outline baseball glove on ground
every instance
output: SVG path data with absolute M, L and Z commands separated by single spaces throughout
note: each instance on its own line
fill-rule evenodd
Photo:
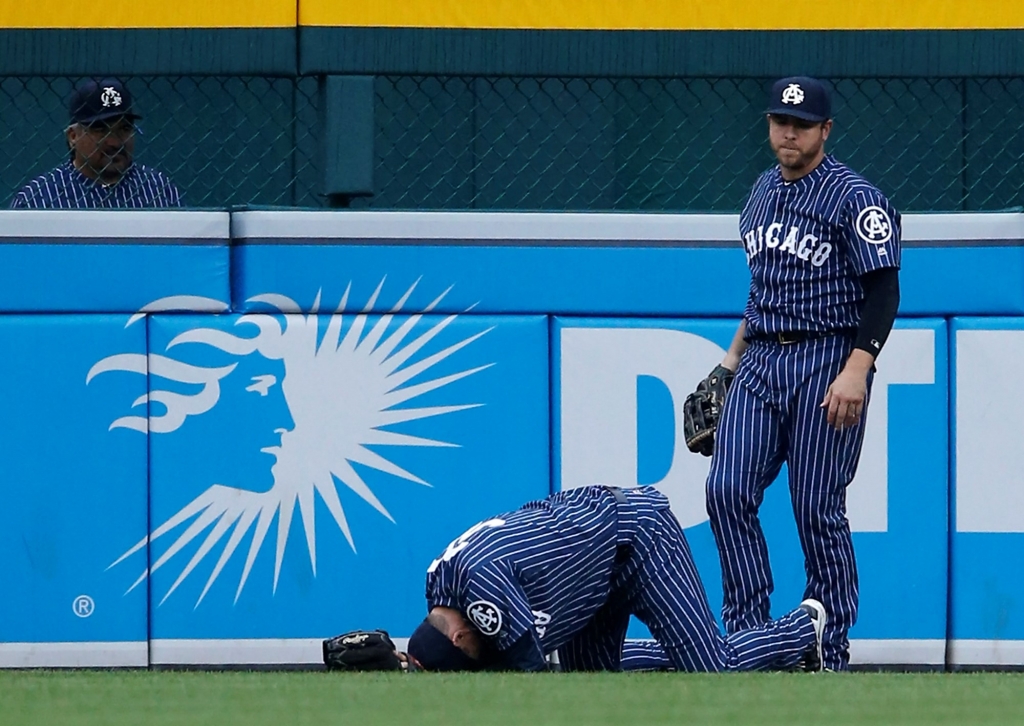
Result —
M 683 405 L 683 425 L 685 442 L 690 451 L 710 457 L 714 449 L 714 438 L 724 405 L 727 391 L 734 378 L 734 372 L 720 365 L 699 383 L 695 391 L 688 396 Z
M 394 644 L 385 630 L 355 630 L 323 641 L 323 658 L 328 670 L 368 671 L 389 670 L 403 670 L 403 664 L 398 655 Z

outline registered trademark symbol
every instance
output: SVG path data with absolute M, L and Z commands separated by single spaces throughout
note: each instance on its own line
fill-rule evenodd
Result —
M 76 597 L 73 603 L 73 611 L 75 615 L 81 618 L 86 618 L 92 615 L 95 607 L 93 599 L 87 595 L 81 595 Z

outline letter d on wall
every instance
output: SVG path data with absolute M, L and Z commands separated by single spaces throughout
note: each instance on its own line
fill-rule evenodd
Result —
M 628 327 L 568 327 L 563 319 L 556 329 L 560 346 L 560 476 L 561 490 L 598 483 L 627 487 L 637 486 L 637 376 L 652 376 L 661 380 L 671 393 L 676 425 L 676 443 L 668 473 L 656 485 L 670 499 L 674 513 L 685 528 L 707 520 L 704 489 L 710 459 L 689 453 L 682 440 L 681 409 L 686 396 L 723 356 L 724 350 L 706 338 L 679 329 Z M 722 325 L 734 331 L 735 325 L 730 322 Z

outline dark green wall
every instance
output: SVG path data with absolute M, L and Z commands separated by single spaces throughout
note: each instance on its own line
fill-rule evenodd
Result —
M 0 75 L 68 75 L 102 73 L 134 74 L 283 75 L 303 74 L 648 77 L 754 77 L 784 75 L 799 72 L 831 77 L 989 77 L 1024 76 L 1024 30 L 817 31 L 593 31 L 304 27 L 256 29 L 0 29 Z
M 295 75 L 298 69 L 297 33 L 295 28 L 230 28 L 222 29 L 183 28 L 175 29 L 0 29 L 0 74 L 49 76 L 106 74 L 143 75 L 169 74 L 236 75 Z
M 727 77 L 778 76 L 804 73 L 832 77 L 953 77 L 1024 75 L 1024 30 L 818 31 L 621 31 L 493 30 L 305 27 L 299 30 L 300 71 L 304 73 L 360 73 L 393 74 L 629 77 Z

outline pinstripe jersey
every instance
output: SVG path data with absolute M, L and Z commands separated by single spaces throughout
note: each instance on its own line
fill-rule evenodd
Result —
M 441 606 L 457 609 L 501 650 L 507 650 L 523 636 L 532 632 L 538 657 L 557 649 L 588 623 L 609 597 L 618 544 L 628 544 L 636 529 L 636 521 L 620 515 L 615 498 L 606 487 L 586 487 L 564 491 L 543 500 L 527 503 L 521 509 L 481 522 L 456 539 L 428 569 L 426 593 L 429 608 Z M 628 491 L 638 517 L 643 510 L 653 514 L 655 505 L 667 507 L 667 499 L 651 487 Z
M 879 268 L 900 266 L 900 215 L 877 188 L 828 154 L 819 165 L 807 175 L 791 183 L 783 179 L 778 165 L 760 175 L 740 216 L 740 231 L 751 272 L 750 292 L 744 313 L 748 335 L 801 331 L 823 331 L 857 328 L 864 291 L 859 276 Z
M 543 670 L 543 654 L 557 650 L 565 670 L 618 670 L 622 668 L 672 668 L 688 671 L 749 670 L 793 666 L 816 637 L 809 616 L 799 609 L 778 620 L 723 639 L 711 613 L 685 537 L 664 496 L 651 486 L 612 491 L 608 487 L 592 486 L 562 492 L 478 524 L 456 539 L 428 569 L 426 593 L 429 608 L 444 606 L 459 610 L 502 653 L 503 666 L 519 670 Z M 646 623 L 657 640 L 657 646 L 623 647 L 630 613 Z
M 19 209 L 157 208 L 162 207 L 181 207 L 181 196 L 179 190 L 160 172 L 137 163 L 132 165 L 120 181 L 108 187 L 87 177 L 74 167 L 70 160 L 35 179 L 20 190 L 12 199 L 11 208 Z

